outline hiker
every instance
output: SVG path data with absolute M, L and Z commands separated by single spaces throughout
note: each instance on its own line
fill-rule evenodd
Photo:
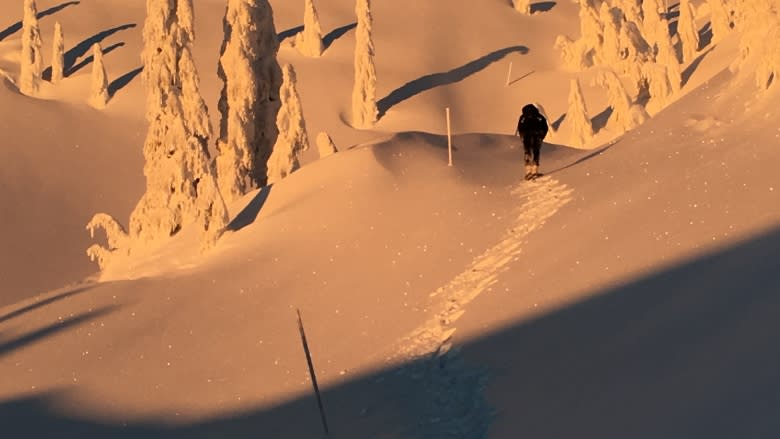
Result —
M 527 104 L 522 109 L 522 114 L 518 121 L 516 135 L 522 136 L 524 148 L 525 168 L 525 179 L 528 180 L 534 179 L 542 175 L 538 172 L 540 153 L 542 142 L 548 131 L 548 124 L 545 118 L 533 104 Z

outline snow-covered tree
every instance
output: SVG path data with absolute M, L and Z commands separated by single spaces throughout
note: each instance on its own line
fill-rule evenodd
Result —
M 643 65 L 643 74 L 648 88 L 649 100 L 646 105 L 647 111 L 654 114 L 660 111 L 671 103 L 676 92 L 672 85 L 669 72 L 666 65 L 653 62 Z
M 218 155 L 216 161 L 219 187 L 225 200 L 232 201 L 254 189 L 266 185 L 267 163 L 278 134 L 276 119 L 279 108 L 279 89 L 281 85 L 281 70 L 276 58 L 279 46 L 273 19 L 273 12 L 268 0 L 232 0 L 228 2 L 224 19 L 225 37 L 222 46 L 217 75 L 224 81 L 219 102 L 219 109 L 221 113 L 220 136 L 217 142 Z
M 376 73 L 374 61 L 375 51 L 372 36 L 372 17 L 370 9 L 370 0 L 356 0 L 356 12 L 357 18 L 356 41 L 354 60 L 355 79 L 352 95 L 352 118 L 353 126 L 357 128 L 371 128 L 377 120 L 378 112 L 376 101 Z
M 601 50 L 598 52 L 601 63 L 599 64 L 610 67 L 616 67 L 621 59 L 620 52 L 620 33 L 622 25 L 622 11 L 618 8 L 614 8 L 610 6 L 609 2 L 603 2 L 600 7 L 599 14 L 603 27 Z
M 131 214 L 129 231 L 125 233 L 123 228 L 113 218 L 98 213 L 88 227 L 104 227 L 108 235 L 109 249 L 95 245 L 88 249 L 88 255 L 106 264 L 114 250 L 130 252 L 146 244 L 170 237 L 190 225 L 196 225 L 202 234 L 201 239 L 202 249 L 212 247 L 228 222 L 227 210 L 218 189 L 215 174 L 209 160 L 207 144 L 210 133 L 208 114 L 198 88 L 199 79 L 192 60 L 191 50 L 194 38 L 192 0 L 147 0 L 147 14 L 143 31 L 144 46 L 142 56 L 144 67 L 143 76 L 147 91 L 146 116 L 149 126 L 143 150 L 145 161 L 146 191 Z M 128 246 L 126 248 L 112 247 L 111 243 Z
M 52 50 L 52 66 L 51 81 L 54 85 L 58 83 L 63 79 L 64 73 L 64 37 L 62 28 L 59 22 L 55 22 Z
M 531 1 L 529 0 L 512 0 L 514 9 L 519 12 L 523 14 L 530 15 L 531 13 Z
M 681 0 L 679 5 L 680 13 L 678 20 L 678 32 L 682 49 L 682 61 L 683 63 L 692 61 L 699 49 L 700 40 L 695 21 L 695 13 L 692 5 L 689 0 Z
M 643 20 L 641 23 L 641 32 L 650 47 L 655 47 L 660 38 L 669 38 L 668 22 L 662 14 L 664 7 L 660 0 L 647 0 L 642 3 L 642 10 Z
M 316 142 L 320 158 L 323 158 L 338 152 L 337 148 L 329 135 L 325 132 L 320 132 L 316 138 Z
M 671 38 L 668 33 L 660 34 L 660 37 L 656 43 L 657 52 L 656 57 L 656 62 L 666 67 L 666 70 L 670 84 L 674 93 L 680 91 L 682 84 L 682 76 L 681 69 L 677 55 L 671 41 Z
M 561 52 L 565 66 L 569 69 L 575 71 L 581 71 L 591 66 L 600 61 L 597 54 L 603 43 L 603 27 L 600 20 L 598 11 L 592 0 L 577 0 L 580 6 L 579 14 L 580 26 L 580 38 L 577 40 L 573 40 L 569 37 L 564 35 L 559 35 L 556 39 L 554 47 Z
M 37 9 L 35 0 L 24 0 L 23 6 L 24 10 L 22 25 L 22 44 L 20 66 L 19 88 L 21 92 L 28 95 L 33 95 L 39 91 L 43 65 L 41 49 L 42 49 L 42 42 L 37 17 Z
M 731 17 L 723 0 L 708 0 L 710 10 L 712 37 L 712 43 L 715 44 L 721 41 L 731 30 Z
M 624 14 L 627 21 L 637 23 L 637 25 L 641 24 L 643 20 L 642 0 L 618 0 L 614 2 L 615 6 L 619 7 Z
M 304 0 L 305 5 L 304 14 L 304 27 L 303 31 L 297 34 L 294 44 L 295 48 L 303 55 L 311 57 L 317 57 L 321 56 L 324 50 L 324 45 L 322 39 L 322 32 L 317 11 L 312 0 Z
M 571 144 L 578 146 L 585 146 L 592 138 L 594 134 L 592 123 L 587 110 L 578 79 L 572 79 L 568 102 L 568 110 L 565 119 L 571 130 Z
M 608 123 L 609 128 L 619 132 L 623 132 L 628 131 L 644 123 L 649 117 L 644 109 L 639 105 L 634 104 L 620 79 L 614 71 L 610 69 L 600 71 L 596 78 L 597 84 L 607 89 L 608 95 L 608 103 L 612 110 Z
M 644 83 L 642 76 L 642 65 L 655 59 L 654 51 L 650 45 L 644 39 L 636 23 L 630 21 L 622 23 L 620 31 L 620 58 L 621 56 L 620 68 L 621 72 L 629 77 L 639 91 Z
M 109 99 L 108 82 L 103 60 L 103 53 L 99 42 L 92 45 L 93 60 L 91 93 L 88 101 L 91 106 L 97 109 L 104 109 Z
M 296 86 L 297 80 L 295 71 L 292 65 L 288 64 L 282 68 L 283 76 L 283 81 L 280 92 L 280 96 L 282 105 L 277 117 L 277 126 L 279 130 L 279 134 L 268 162 L 268 184 L 273 184 L 290 174 L 299 168 L 299 155 L 310 147 L 300 100 Z

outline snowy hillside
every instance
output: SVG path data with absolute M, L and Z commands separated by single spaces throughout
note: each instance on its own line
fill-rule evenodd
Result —
M 356 20 L 353 1 L 316 2 L 324 36 L 322 57 L 308 58 L 297 51 L 304 2 L 271 1 L 280 41 L 279 64 L 292 63 L 311 147 L 293 174 L 227 204 L 231 223 L 213 248 L 203 254 L 198 230 L 190 228 L 131 255 L 118 254 L 102 272 L 84 253 L 93 241 L 83 227 L 94 213 L 107 212 L 125 223 L 144 190 L 145 93 L 139 69 L 145 8 L 117 1 L 48 3 L 37 1 L 44 45 L 51 43 L 54 21 L 62 23 L 70 73 L 57 86 L 44 81 L 36 99 L 18 93 L 21 27 L 0 30 L 0 69 L 9 75 L 0 88 L 1 159 L 0 274 L 0 374 L 0 430 L 9 437 L 321 437 L 322 429 L 295 320 L 295 309 L 301 309 L 332 437 L 358 438 L 673 437 L 770 437 L 780 432 L 776 417 L 778 384 L 776 343 L 780 208 L 777 89 L 757 87 L 752 68 L 728 69 L 745 52 L 744 28 L 703 44 L 693 59 L 681 63 L 683 87 L 667 107 L 624 135 L 614 121 L 607 91 L 597 80 L 604 68 L 567 69 L 555 41 L 560 34 L 577 39 L 581 6 L 568 1 L 531 3 L 532 15 L 521 14 L 505 1 L 372 2 L 379 120 L 371 130 L 349 127 Z M 217 75 L 225 1 L 197 0 L 194 55 L 212 125 L 219 128 L 218 98 L 222 85 Z M 555 129 L 543 147 L 539 180 L 523 181 L 522 142 L 512 135 L 521 106 L 530 102 L 541 103 Z M 104 111 L 89 108 L 91 44 L 100 41 L 113 96 Z M 574 144 L 568 104 L 570 80 L 578 79 L 596 136 L 586 145 Z M 714 2 L 693 2 L 696 25 L 708 36 Z M 319 159 L 314 139 L 325 130 L 340 152 Z M 444 107 L 453 111 L 453 165 L 449 167 Z M 21 17 L 21 5 L 0 5 L 4 17 Z M 675 1 L 669 16 L 676 27 L 680 8 Z

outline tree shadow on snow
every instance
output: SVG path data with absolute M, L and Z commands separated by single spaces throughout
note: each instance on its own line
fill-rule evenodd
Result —
M 112 81 L 108 86 L 109 97 L 113 98 L 116 93 L 127 85 L 138 75 L 143 71 L 143 67 L 138 67 Z
M 684 86 L 688 83 L 693 74 L 703 60 L 714 48 L 711 47 L 702 53 L 684 69 L 681 75 L 682 82 L 681 85 Z
M 270 194 L 273 184 L 262 187 L 252 199 L 236 216 L 227 226 L 226 230 L 235 231 L 240 230 L 247 226 L 251 225 L 256 219 L 267 200 Z
M 542 1 L 531 4 L 530 9 L 532 14 L 545 12 L 549 12 L 558 4 L 554 1 Z
M 528 54 L 529 48 L 520 45 L 503 48 L 490 53 L 478 59 L 446 72 L 437 73 L 426 75 L 411 81 L 405 84 L 393 91 L 387 96 L 377 102 L 379 113 L 378 117 L 381 118 L 392 107 L 414 96 L 436 87 L 447 85 L 462 81 L 468 77 L 481 71 L 493 63 L 502 59 L 511 53 L 518 52 L 522 54 Z
M 551 127 L 557 132 L 560 128 L 561 124 L 562 124 L 566 117 L 566 113 L 563 113 L 560 117 L 551 123 Z
M 70 76 L 76 73 L 94 61 L 94 55 L 89 55 L 80 62 L 74 65 L 67 70 L 67 75 L 64 71 L 62 76 Z M 124 42 L 120 42 L 101 49 L 103 56 L 113 51 L 118 48 L 122 47 L 126 44 Z M 51 80 L 52 72 L 51 65 L 42 72 L 42 78 L 45 80 Z
M 779 437 L 780 357 L 776 336 L 780 331 L 780 271 L 780 231 L 775 230 L 603 288 L 587 290 L 579 301 L 565 304 L 462 341 L 460 349 L 385 366 L 364 374 L 351 373 L 320 388 L 331 435 L 340 439 L 401 438 L 415 439 L 456 436 L 483 439 L 493 430 L 501 437 L 516 437 L 517 431 L 530 438 L 590 437 L 607 439 Z M 132 420 L 105 417 L 80 405 L 78 391 L 61 388 L 15 396 L 0 402 L 0 422 L 5 437 L 102 439 L 257 438 L 309 438 L 324 437 L 315 397 L 309 393 L 278 401 L 181 421 L 165 413 Z M 299 364 L 292 366 L 294 376 L 307 374 L 302 352 Z M 523 253 L 516 265 L 530 263 L 534 256 Z M 329 341 L 308 337 L 314 347 Z M 296 332 L 294 325 L 279 330 Z
M 333 30 L 327 34 L 323 37 L 323 41 L 324 49 L 326 50 L 339 38 L 351 30 L 357 28 L 357 23 L 355 22 L 340 27 Z
M 69 1 L 50 8 L 40 12 L 36 15 L 37 19 L 41 19 L 47 16 L 52 15 L 70 6 L 76 5 L 80 4 L 80 1 Z M 0 41 L 2 41 L 6 38 L 22 29 L 23 21 L 19 21 L 10 26 L 4 30 L 0 31 Z
M 277 38 L 279 43 L 283 42 L 286 39 L 292 37 L 302 31 L 303 31 L 304 27 L 303 25 L 299 25 L 299 26 L 294 27 L 278 33 Z
M 698 33 L 700 42 L 699 47 L 700 49 L 709 46 L 712 41 L 713 34 L 712 30 L 711 23 L 708 23 L 700 29 Z
M 86 291 L 92 288 L 91 284 L 64 291 L 31 304 L 13 310 L 1 316 L 0 317 L 0 323 L 4 322 L 23 315 L 27 313 L 61 300 L 62 300 Z
M 136 24 L 132 23 L 112 28 L 98 33 L 84 40 L 69 50 L 64 53 L 64 76 L 67 77 L 74 73 L 74 69 L 77 59 L 86 54 L 91 50 L 92 45 L 99 43 L 110 36 L 118 32 L 136 27 Z M 79 68 L 83 67 L 80 62 Z
M 605 128 L 613 112 L 613 108 L 608 106 L 601 112 L 591 119 L 592 124 L 595 135 L 596 134 Z

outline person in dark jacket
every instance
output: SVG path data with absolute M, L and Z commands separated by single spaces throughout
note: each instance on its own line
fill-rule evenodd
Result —
M 533 104 L 527 104 L 522 109 L 522 114 L 518 121 L 516 135 L 522 136 L 524 147 L 525 169 L 525 180 L 531 180 L 541 175 L 538 171 L 542 140 L 546 137 L 548 130 L 547 120 Z

